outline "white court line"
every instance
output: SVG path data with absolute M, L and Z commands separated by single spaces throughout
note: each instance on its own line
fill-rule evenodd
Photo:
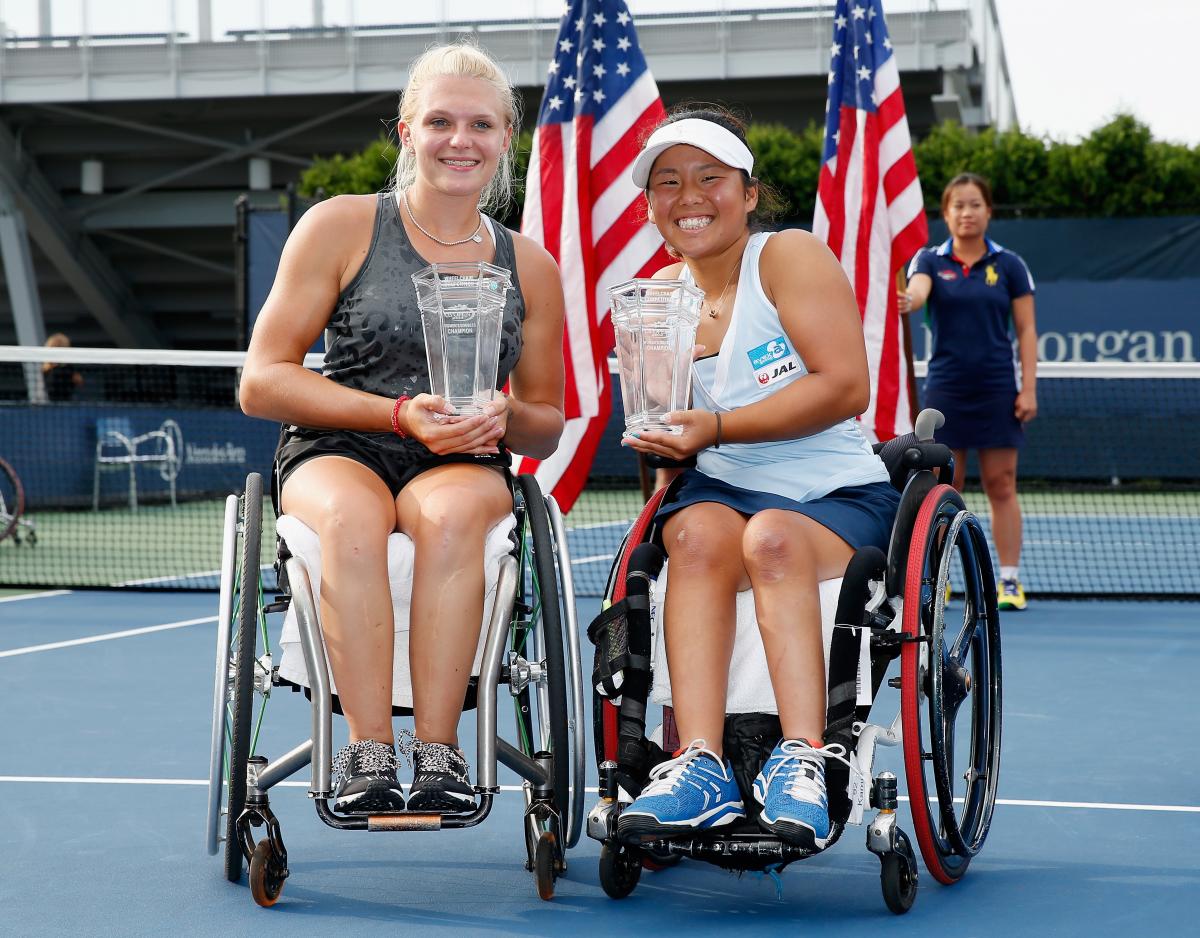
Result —
M 165 624 L 109 633 L 77 639 L 0 651 L 0 658 L 15 656 L 44 651 L 105 641 L 179 628 L 216 621 L 217 616 L 208 616 Z
M 0 783 L 53 784 L 89 784 L 175 786 L 208 786 L 208 779 L 166 779 L 144 778 L 41 776 L 0 776 Z M 1126 803 L 1103 803 L 1016 799 L 997 799 L 996 804 L 1004 806 L 1068 808 L 1102 810 L 1139 811 L 1200 814 L 1200 806 L 1186 805 L 1161 805 Z M 307 787 L 309 783 L 301 781 L 284 781 L 278 785 L 289 787 Z M 522 792 L 523 786 L 516 785 L 501 785 L 500 790 L 506 792 Z M 598 787 L 585 787 L 586 793 L 598 793 Z M 908 801 L 907 796 L 900 796 L 899 800 Z
M 74 592 L 73 590 L 50 590 L 0 598 L 0 603 L 4 603 L 64 595 Z
M 597 555 L 581 558 L 573 558 L 571 561 L 572 566 L 598 562 L 610 562 L 614 559 L 614 555 Z

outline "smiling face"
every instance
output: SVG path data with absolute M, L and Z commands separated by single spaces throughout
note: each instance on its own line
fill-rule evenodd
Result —
M 979 187 L 972 183 L 965 183 L 952 188 L 944 204 L 943 217 L 952 236 L 958 239 L 971 239 L 984 236 L 991 217 L 991 210 Z
M 501 155 L 507 147 L 512 130 L 506 116 L 501 98 L 493 86 L 481 79 L 444 75 L 433 79 L 423 91 L 413 120 L 401 122 L 398 129 L 402 145 L 411 148 L 416 158 L 416 174 L 422 182 L 448 194 L 461 195 L 481 191 L 495 174 Z
M 702 149 L 684 143 L 667 148 L 655 161 L 648 180 L 647 195 L 651 219 L 669 245 L 682 257 L 701 257 L 723 251 L 746 232 L 748 216 L 758 203 L 757 186 L 747 186 L 742 171 L 726 165 Z

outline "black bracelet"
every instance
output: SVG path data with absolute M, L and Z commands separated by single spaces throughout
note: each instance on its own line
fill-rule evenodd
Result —
M 720 412 L 714 412 L 717 423 L 715 440 L 713 446 L 714 449 L 719 448 L 720 446 L 722 434 L 722 417 Z

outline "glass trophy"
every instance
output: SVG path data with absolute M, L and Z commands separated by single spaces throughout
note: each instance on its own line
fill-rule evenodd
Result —
M 458 415 L 468 416 L 482 413 L 485 405 L 493 400 L 497 384 L 499 349 L 506 295 L 511 286 L 511 272 L 505 269 L 485 262 L 435 263 L 412 275 L 418 301 L 426 347 L 431 393 L 442 396 Z
M 667 413 L 690 407 L 691 366 L 703 291 L 680 280 L 660 280 L 637 278 L 609 289 L 625 419 L 625 433 L 653 429 L 681 433 L 682 428 L 665 424 Z

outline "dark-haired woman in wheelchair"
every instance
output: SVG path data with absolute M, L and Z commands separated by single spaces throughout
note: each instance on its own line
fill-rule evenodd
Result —
M 275 464 L 282 508 L 319 534 L 322 559 L 321 623 L 351 743 L 338 754 L 334 809 L 355 814 L 403 810 L 407 804 L 397 776 L 392 719 L 394 624 L 386 540 L 396 530 L 408 535 L 415 544 L 409 645 L 415 732 L 409 811 L 430 812 L 468 810 L 476 797 L 456 735 L 484 614 L 484 538 L 512 509 L 508 450 L 545 459 L 554 451 L 563 427 L 562 288 L 555 262 L 541 247 L 481 214 L 481 208 L 511 190 L 511 147 L 516 116 L 515 93 L 496 62 L 472 45 L 433 47 L 412 65 L 401 105 L 396 189 L 373 195 L 345 195 L 317 204 L 305 214 L 285 246 L 274 287 L 256 323 L 239 392 L 244 412 L 284 423 Z M 506 299 L 498 381 L 511 383 L 483 415 L 457 417 L 442 398 L 431 395 L 412 274 L 430 262 L 491 262 L 512 270 L 514 287 Z M 301 365 L 305 352 L 327 327 L 332 338 L 322 376 Z
M 670 564 L 665 609 L 665 639 L 676 726 L 684 749 L 651 771 L 650 782 L 619 817 L 621 839 L 675 836 L 724 825 L 747 816 L 731 766 L 721 755 L 728 673 L 734 639 L 736 593 L 751 588 L 783 734 L 753 785 L 763 827 L 785 841 L 816 850 L 825 846 L 830 828 L 824 773 L 825 758 L 845 758 L 842 746 L 824 746 L 826 694 L 818 582 L 843 575 L 854 550 L 869 544 L 886 550 L 899 496 L 854 419 L 869 403 L 869 378 L 861 319 L 850 284 L 830 250 L 804 231 L 754 232 L 750 225 L 763 194 L 741 124 L 723 111 L 673 113 L 651 136 L 633 168 L 634 182 L 645 190 L 650 217 L 679 262 L 658 272 L 658 278 L 690 280 L 706 293 L 693 366 L 693 408 L 670 416 L 680 434 L 648 430 L 623 441 L 638 452 L 678 460 L 696 456 L 696 467 L 685 470 L 655 517 Z

